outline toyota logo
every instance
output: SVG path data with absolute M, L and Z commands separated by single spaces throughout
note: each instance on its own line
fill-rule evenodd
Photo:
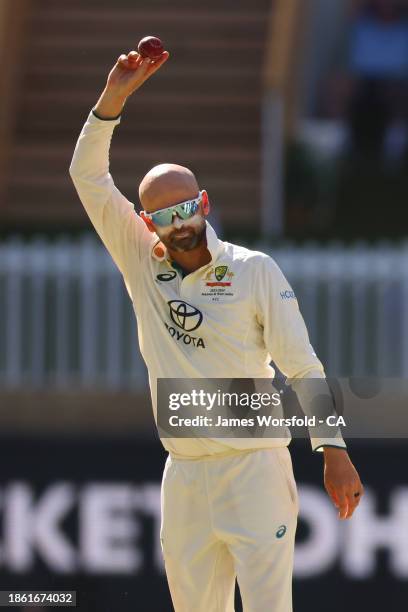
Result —
M 187 332 L 193 331 L 201 325 L 203 318 L 202 313 L 195 307 L 183 301 L 177 300 L 173 300 L 168 302 L 170 309 L 170 316 L 175 325 Z
M 156 278 L 161 281 L 170 281 L 177 277 L 177 273 L 175 271 L 171 271 L 166 273 L 158 274 Z

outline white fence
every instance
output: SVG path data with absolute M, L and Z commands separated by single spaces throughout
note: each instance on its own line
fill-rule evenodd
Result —
M 77 240 L 63 239 L 53 242 L 38 239 L 27 244 L 16 238 L 0 244 L 0 386 L 7 388 L 19 387 L 34 388 L 143 388 L 146 382 L 146 371 L 138 350 L 136 326 L 130 301 L 119 274 L 105 251 L 93 236 Z M 271 251 L 294 287 L 314 345 L 329 374 L 341 376 L 408 376 L 408 245 L 397 247 L 384 245 L 371 248 L 361 245 L 349 249 L 339 246 L 320 248 L 311 246 L 299 248 L 286 247 Z

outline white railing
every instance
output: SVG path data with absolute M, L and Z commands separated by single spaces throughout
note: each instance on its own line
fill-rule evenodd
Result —
M 19 387 L 36 388 L 144 388 L 146 383 L 146 371 L 138 350 L 137 333 L 132 307 L 121 278 L 107 253 L 94 237 L 88 236 L 75 241 L 67 238 L 52 242 L 41 239 L 26 243 L 14 238 L 0 244 L 0 386 L 7 388 Z M 349 249 L 339 246 L 326 247 L 283 247 L 272 251 L 262 246 L 257 247 L 274 256 L 295 289 L 307 324 L 312 342 L 330 374 L 341 376 L 408 376 L 408 245 L 397 247 L 384 245 L 371 248 L 361 245 Z

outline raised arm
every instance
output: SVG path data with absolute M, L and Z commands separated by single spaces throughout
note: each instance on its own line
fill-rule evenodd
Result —
M 91 221 L 120 270 L 124 274 L 127 258 L 131 252 L 134 265 L 142 244 L 151 240 L 151 235 L 129 201 L 117 189 L 109 172 L 109 153 L 111 140 L 115 126 L 119 124 L 121 114 L 127 99 L 133 93 L 151 76 L 158 70 L 170 55 L 165 51 L 160 58 L 154 61 L 140 56 L 135 50 L 120 56 L 108 76 L 106 85 L 96 105 L 89 115 L 78 139 L 70 167 L 70 174 L 81 201 Z

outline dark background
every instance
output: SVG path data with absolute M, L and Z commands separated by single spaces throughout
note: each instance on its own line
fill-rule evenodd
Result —
M 147 483 L 159 486 L 165 455 L 160 443 L 155 439 L 130 436 L 98 438 L 90 437 L 20 438 L 1 438 L 1 497 L 4 503 L 7 488 L 11 483 L 22 482 L 30 485 L 37 503 L 51 485 L 63 482 L 72 483 L 76 494 L 91 484 L 111 484 L 141 487 Z M 137 571 L 118 576 L 108 572 L 100 575 L 87 570 L 60 575 L 33 545 L 35 553 L 29 568 L 20 574 L 9 571 L 4 555 L 1 565 L 1 589 L 76 590 L 80 610 L 107 612 L 118 610 L 171 610 L 171 605 L 165 578 L 154 563 L 153 546 L 154 532 L 158 527 L 148 509 L 133 511 L 143 528 L 134 545 L 143 552 L 143 562 Z M 334 517 L 331 526 L 342 534 L 337 550 L 331 561 L 307 579 L 294 576 L 294 609 L 341 612 L 346 607 L 353 611 L 369 605 L 371 610 L 380 611 L 387 607 L 398 610 L 407 596 L 407 583 L 397 573 L 391 562 L 391 556 L 395 556 L 395 543 L 391 536 L 387 547 L 374 547 L 369 555 L 373 567 L 363 579 L 349 574 L 344 566 L 344 547 L 341 543 L 352 523 L 342 524 Z M 358 466 L 368 494 L 374 498 L 375 504 L 371 518 L 377 520 L 386 519 L 394 521 L 394 533 L 400 531 L 400 537 L 404 539 L 405 521 L 403 512 L 398 518 L 395 508 L 391 507 L 391 498 L 398 489 L 405 494 L 405 517 L 408 510 L 408 491 L 405 468 L 401 460 L 405 452 L 405 443 L 401 441 L 383 442 L 350 442 L 350 454 Z M 298 440 L 291 445 L 294 468 L 300 492 L 301 507 L 297 540 L 298 547 L 311 538 L 313 529 L 306 515 L 302 518 L 302 491 L 306 485 L 311 487 L 314 494 L 324 494 L 322 482 L 322 457 L 312 453 L 308 442 Z M 66 513 L 58 528 L 79 551 L 78 503 L 74 503 L 72 509 Z M 364 521 L 357 511 L 353 520 L 355 529 L 364 529 Z M 4 521 L 0 519 L 1 531 L 0 542 L 4 542 L 7 532 Z M 320 535 L 320 546 L 333 534 L 325 532 Z M 406 576 L 407 562 L 398 570 Z

